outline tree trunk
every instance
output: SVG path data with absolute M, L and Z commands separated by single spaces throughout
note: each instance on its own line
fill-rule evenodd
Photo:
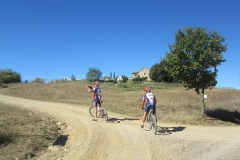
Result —
M 200 98 L 199 96 L 200 100 L 200 104 L 202 109 L 201 110 L 201 117 L 204 118 L 205 116 L 205 108 L 204 95 L 204 89 L 201 89 L 200 96 L 199 94 Z
M 201 117 L 204 118 L 205 116 L 205 109 L 204 94 L 204 89 L 201 89 L 201 92 L 199 88 L 196 88 L 196 91 L 199 97 L 199 102 L 201 103 L 199 103 L 201 107 Z

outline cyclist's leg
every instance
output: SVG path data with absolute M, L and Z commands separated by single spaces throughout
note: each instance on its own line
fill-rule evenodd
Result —
M 143 128 L 144 127 L 144 123 L 146 119 L 147 114 L 149 110 L 150 109 L 148 105 L 145 106 L 144 114 L 143 114 L 141 127 Z
M 101 101 L 98 101 L 97 103 L 99 106 L 99 110 L 100 112 L 102 108 Z
M 93 99 L 92 104 L 95 108 L 95 118 L 92 120 L 97 120 L 97 104 L 95 100 L 94 101 Z
M 145 110 L 142 118 L 142 123 L 144 123 L 146 119 L 147 112 Z
M 103 112 L 102 108 L 101 103 L 100 101 L 95 102 L 97 103 L 98 109 L 99 114 L 98 117 L 102 117 L 103 116 Z

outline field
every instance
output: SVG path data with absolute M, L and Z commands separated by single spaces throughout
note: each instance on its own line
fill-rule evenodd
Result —
M 200 125 L 225 125 L 240 124 L 240 91 L 238 90 L 217 89 L 205 90 L 207 97 L 205 100 L 206 106 L 206 113 L 207 115 L 205 119 L 200 118 L 201 107 L 199 104 L 199 98 L 195 91 L 191 90 L 187 90 L 181 86 L 168 84 L 125 84 L 103 83 L 99 86 L 102 88 L 103 106 L 110 111 L 128 115 L 138 118 L 142 116 L 141 103 L 142 97 L 144 93 L 142 89 L 146 86 L 150 86 L 157 99 L 157 116 L 158 120 L 164 122 L 189 124 Z M 92 83 L 83 81 L 75 81 L 77 82 L 53 83 L 44 84 L 42 83 L 29 83 L 13 84 L 9 85 L 5 88 L 0 89 L 0 93 L 13 96 L 45 101 L 60 102 L 64 103 L 84 105 L 89 106 L 91 103 L 93 95 L 87 92 L 87 85 L 92 85 Z
M 110 119 L 108 123 L 104 124 L 100 122 L 96 124 L 92 122 L 88 113 L 88 109 L 91 104 L 93 94 L 87 92 L 87 85 L 93 84 L 88 82 L 76 81 L 77 82 L 53 83 L 27 83 L 3 85 L 0 89 L 0 94 L 26 98 L 26 99 L 11 98 L 12 99 L 0 98 L 5 104 L 0 104 L 0 159 L 36 159 L 64 159 L 70 159 L 74 154 L 75 159 L 113 159 L 117 155 L 119 159 L 127 158 L 122 154 L 118 154 L 124 151 L 130 160 L 142 153 L 138 148 L 134 148 L 135 144 L 147 150 L 156 150 L 155 155 L 147 154 L 148 159 L 156 159 L 156 157 L 164 159 L 177 159 L 181 157 L 188 160 L 189 155 L 195 156 L 196 159 L 200 159 L 204 156 L 218 159 L 223 156 L 234 159 L 240 155 L 238 151 L 240 144 L 238 143 L 239 135 L 238 137 L 239 130 L 236 126 L 240 124 L 240 116 L 239 112 L 240 108 L 240 90 L 214 89 L 205 91 L 207 98 L 205 99 L 207 115 L 205 119 L 200 118 L 200 109 L 198 95 L 192 90 L 185 90 L 182 86 L 171 84 L 125 84 L 101 83 L 103 101 L 103 105 L 109 112 Z M 157 99 L 158 136 L 156 137 L 149 133 L 140 130 L 140 121 L 143 112 L 140 108 L 143 94 L 143 87 L 150 86 Z M 63 134 L 59 133 L 59 127 L 55 124 L 51 123 L 41 116 L 39 117 L 28 110 L 16 107 L 18 104 L 21 106 L 36 108 L 44 113 L 49 113 L 54 117 L 58 117 L 65 121 L 69 129 L 66 129 Z M 145 138 L 155 143 L 149 146 L 145 144 Z M 104 139 L 100 145 L 94 142 Z M 222 148 L 222 146 L 227 146 L 228 143 L 232 147 L 226 148 Z M 59 137 L 65 137 L 70 137 L 63 140 Z M 41 101 L 31 101 L 25 99 L 39 100 Z M 95 153 L 96 150 L 104 154 Z M 61 102 L 59 103 L 49 103 L 47 102 Z M 7 104 L 14 104 L 14 107 Z M 52 146 L 54 150 L 48 148 Z M 61 143 L 55 143 L 61 140 Z M 187 146 L 187 150 L 183 150 Z M 204 152 L 205 154 L 198 154 Z

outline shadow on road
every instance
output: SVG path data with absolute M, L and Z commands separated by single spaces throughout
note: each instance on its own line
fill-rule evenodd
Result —
M 240 113 L 237 111 L 230 111 L 222 109 L 216 109 L 212 110 L 207 110 L 206 112 L 207 116 L 211 117 L 212 118 L 214 119 L 207 119 L 209 120 L 213 120 L 217 119 L 222 121 L 229 122 L 239 125 L 240 125 Z
M 61 146 L 64 146 L 66 143 L 68 139 L 68 135 L 59 135 L 61 136 L 57 138 L 57 140 L 53 143 L 53 147 L 55 145 Z
M 184 130 L 186 128 L 182 126 L 174 127 L 162 127 L 158 126 L 157 131 L 157 133 L 155 134 L 160 135 L 168 135 L 173 133 L 174 132 L 179 132 Z
M 122 121 L 131 121 L 138 120 L 140 119 L 128 118 L 121 118 L 123 119 L 120 118 L 108 117 L 108 123 L 111 123 L 116 124 L 121 122 Z

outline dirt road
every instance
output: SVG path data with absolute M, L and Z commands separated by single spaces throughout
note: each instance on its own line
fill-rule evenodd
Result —
M 109 122 L 107 123 L 99 121 L 95 122 L 93 121 L 88 112 L 88 107 L 85 106 L 46 102 L 25 99 L 7 96 L 0 94 L 0 103 L 2 103 L 29 108 L 48 114 L 66 123 L 68 125 L 58 141 L 62 142 L 52 146 L 40 157 L 37 159 L 44 160 L 70 160 L 82 160 L 86 159 L 113 160 L 124 160 L 156 159 L 167 160 L 182 159 L 186 160 L 191 159 L 199 160 L 197 159 L 205 160 L 240 159 L 240 126 L 222 127 L 208 127 L 194 126 L 175 124 L 163 124 L 159 118 L 158 122 L 158 131 L 156 136 L 149 130 L 140 128 L 141 120 L 127 116 L 109 112 Z

